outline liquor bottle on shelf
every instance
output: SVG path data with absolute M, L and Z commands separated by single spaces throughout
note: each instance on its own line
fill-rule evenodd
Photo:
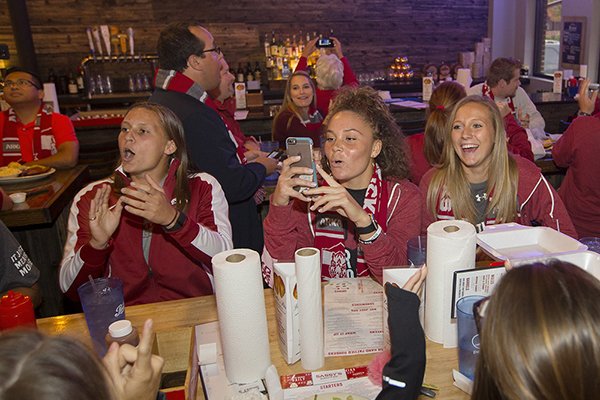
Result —
M 240 82 L 244 82 L 245 75 L 244 71 L 242 67 L 242 63 L 240 61 L 238 64 L 238 68 L 236 74 L 236 81 L 242 83 Z
M 279 50 L 278 45 L 276 39 L 275 33 L 276 32 L 272 31 L 272 36 L 270 49 L 271 51 L 271 56 L 275 58 L 279 55 Z
M 291 58 L 297 58 L 299 57 L 298 50 L 298 44 L 296 40 L 296 36 L 294 33 L 293 37 L 291 46 L 292 46 Z
M 258 81 L 261 81 L 262 76 L 262 72 L 258 60 L 255 64 L 254 73 L 254 79 Z
M 268 58 L 271 56 L 271 47 L 270 43 L 268 39 L 268 36 L 265 32 L 265 36 L 263 46 L 264 44 L 265 57 Z
M 49 71 L 48 75 L 47 82 L 52 83 L 57 83 L 57 77 L 55 73 L 53 68 L 50 68 Z
M 283 79 L 288 79 L 290 75 L 291 74 L 289 65 L 288 60 L 287 58 L 283 58 L 282 74 L 281 75 Z
M 81 70 L 80 68 L 78 72 L 76 75 L 76 81 L 79 93 L 83 93 L 83 92 L 85 88 L 84 84 L 84 80 L 83 75 Z
M 250 62 L 247 62 L 245 73 L 246 81 L 253 81 L 254 79 L 254 74 Z
M 297 52 L 298 50 L 298 58 L 301 57 L 304 50 L 305 45 L 304 43 L 302 31 L 300 31 L 299 38 L 298 47 Z
M 289 35 L 288 35 L 285 42 L 285 51 L 284 56 L 288 58 L 291 58 L 293 53 L 292 44 Z
M 75 74 L 73 73 L 72 73 L 69 79 L 68 86 L 68 93 L 72 95 L 74 95 L 78 93 L 78 86 L 75 78 Z

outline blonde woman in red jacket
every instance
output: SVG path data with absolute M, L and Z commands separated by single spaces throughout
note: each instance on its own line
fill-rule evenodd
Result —
M 476 226 L 478 230 L 483 230 L 487 224 L 514 222 L 529 226 L 541 225 L 556 229 L 577 239 L 577 234 L 562 201 L 556 192 L 545 179 L 536 165 L 521 157 L 509 154 L 506 145 L 506 135 L 500 110 L 492 100 L 478 95 L 463 98 L 455 107 L 450 117 L 449 133 L 443 149 L 440 167 L 428 171 L 421 181 L 420 186 L 426 204 L 423 217 L 423 230 L 425 231 L 429 223 L 443 219 L 462 219 L 470 222 Z

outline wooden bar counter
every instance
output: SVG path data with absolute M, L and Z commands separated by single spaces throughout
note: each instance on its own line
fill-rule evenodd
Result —
M 0 212 L 0 218 L 9 228 L 40 272 L 39 284 L 43 300 L 38 310 L 39 316 L 49 316 L 61 314 L 63 310 L 63 297 L 58 285 L 58 271 L 66 238 L 69 206 L 77 193 L 89 179 L 87 166 L 80 165 L 70 169 L 59 170 L 48 176 L 35 180 L 6 183 L 2 183 L 1 187 L 8 193 L 21 192 L 27 192 L 26 203 L 17 204 L 10 210 Z
M 165 358 L 164 374 L 186 370 L 189 358 L 190 339 L 194 325 L 218 320 L 215 297 L 209 296 L 126 307 L 126 316 L 135 326 L 140 327 L 147 318 L 153 318 L 159 354 Z M 452 368 L 457 369 L 457 349 L 445 349 L 440 345 L 427 340 L 427 365 L 424 382 L 437 385 L 440 389 L 437 398 L 447 400 L 464 400 L 470 397 L 452 385 Z M 83 313 L 49 318 L 38 319 L 37 324 L 40 331 L 53 335 L 64 334 L 78 338 L 92 348 Z M 275 316 L 273 289 L 266 289 L 265 294 L 271 351 L 271 358 L 280 375 L 304 372 L 299 361 L 291 366 L 284 361 L 279 349 Z M 341 357 L 329 357 L 325 359 L 324 370 L 367 365 L 374 356 L 368 355 Z M 202 399 L 204 395 L 200 394 L 197 398 Z

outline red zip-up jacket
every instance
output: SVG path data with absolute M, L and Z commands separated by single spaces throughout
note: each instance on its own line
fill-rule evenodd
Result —
M 420 235 L 421 214 L 422 202 L 418 188 L 407 180 L 394 181 L 386 180 L 389 195 L 387 222 L 387 231 L 383 233 L 371 244 L 361 244 L 357 242 L 353 235 L 348 235 L 345 244 L 347 248 L 355 248 L 360 247 L 371 274 L 381 283 L 383 270 L 385 267 L 407 265 L 407 240 Z M 279 261 L 288 261 L 294 259 L 294 253 L 298 248 L 314 246 L 314 236 L 311 228 L 315 223 L 315 214 L 308 210 L 309 204 L 295 199 L 286 206 L 275 206 L 271 204 L 268 214 L 264 222 L 265 240 L 265 246 L 271 256 Z
M 520 218 L 515 222 L 528 226 L 537 225 L 549 227 L 558 230 L 563 233 L 577 239 L 578 236 L 570 217 L 561 199 L 555 190 L 543 176 L 539 168 L 533 163 L 519 156 L 513 156 L 517 164 L 518 172 L 517 204 L 519 209 Z M 445 204 L 443 212 L 437 204 L 437 216 L 432 215 L 426 203 L 427 193 L 432 176 L 438 170 L 434 167 L 424 175 L 421 181 L 420 186 L 423 199 L 423 216 L 422 221 L 423 225 L 422 232 L 426 232 L 429 224 L 441 219 L 454 219 L 454 215 L 450 204 Z
M 213 294 L 211 257 L 218 253 L 232 248 L 231 227 L 228 218 L 228 205 L 219 183 L 209 174 L 199 173 L 191 176 L 189 180 L 191 195 L 186 213 L 187 217 L 182 228 L 168 233 L 160 226 L 153 227 L 147 263 L 144 257 L 142 246 L 143 219 L 123 210 L 120 222 L 106 249 L 98 250 L 89 245 L 90 234 L 88 215 L 91 200 L 102 185 L 112 183 L 108 179 L 91 183 L 79 192 L 75 198 L 69 214 L 68 235 L 59 276 L 61 289 L 71 298 L 78 299 L 77 288 L 87 280 L 89 274 L 93 277 L 118 276 L 123 282 L 125 305 L 132 305 Z M 174 203 L 175 172 L 177 162 L 173 161 L 163 187 L 167 197 Z M 116 204 L 117 198 L 112 194 L 109 204 Z M 119 168 L 115 173 L 123 174 Z

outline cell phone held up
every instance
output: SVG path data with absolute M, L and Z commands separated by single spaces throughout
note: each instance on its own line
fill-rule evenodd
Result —
M 313 174 L 309 175 L 299 175 L 300 178 L 317 183 L 317 178 L 316 169 L 313 158 L 313 142 L 311 138 L 299 137 L 290 137 L 286 139 L 286 151 L 288 157 L 297 156 L 301 157 L 300 161 L 293 164 L 290 166 L 310 168 L 313 170 Z M 294 190 L 301 192 L 309 188 L 307 187 L 295 186 Z
M 329 38 L 321 38 L 317 41 L 316 46 L 318 48 L 332 48 L 335 46 L 333 40 Z

